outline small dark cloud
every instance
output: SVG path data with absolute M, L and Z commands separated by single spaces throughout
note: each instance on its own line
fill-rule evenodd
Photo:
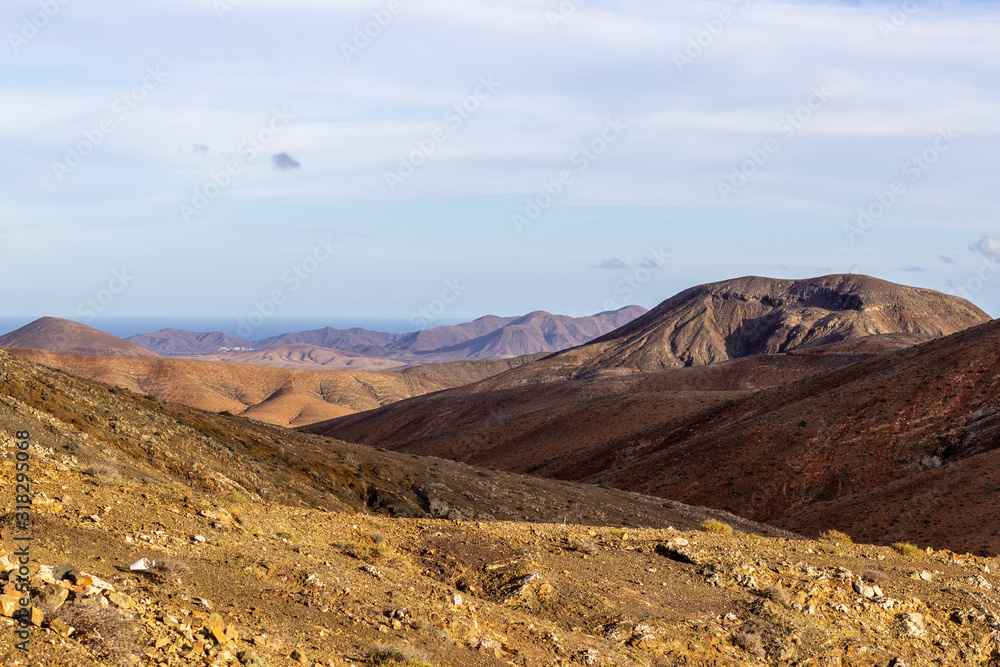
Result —
M 283 171 L 295 170 L 301 168 L 301 163 L 287 153 L 282 152 L 272 156 L 272 163 L 275 169 Z
M 940 260 L 942 263 L 949 264 L 955 264 L 958 262 L 957 261 L 949 257 L 945 256 L 940 256 Z
M 210 150 L 210 146 L 206 144 L 196 144 L 191 147 L 192 154 L 200 156 L 206 156 Z
M 782 263 L 778 263 L 775 267 L 779 270 L 788 270 L 788 266 Z
M 603 261 L 600 264 L 596 265 L 596 268 L 612 270 L 627 269 L 628 265 L 624 261 L 619 258 L 611 258 Z
M 909 267 L 905 267 L 902 269 L 903 271 L 914 272 L 922 272 L 927 270 L 924 267 L 910 266 Z

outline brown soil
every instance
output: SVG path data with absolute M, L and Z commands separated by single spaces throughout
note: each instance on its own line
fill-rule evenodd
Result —
M 32 570 L 39 592 L 45 586 L 36 566 L 67 563 L 112 585 L 114 594 L 69 583 L 71 610 L 44 610 L 26 657 L 14 648 L 13 622 L 0 617 L 0 664 L 39 667 L 80 667 L 98 665 L 374 665 L 376 655 L 410 655 L 409 666 L 592 665 L 607 667 L 687 665 L 788 665 L 995 664 L 1000 658 L 990 632 L 1000 623 L 995 560 L 941 551 L 904 556 L 892 549 L 850 544 L 836 536 L 821 542 L 800 539 L 714 511 L 597 487 L 519 476 L 363 447 L 164 403 L 76 378 L 0 353 L 1 477 L 12 479 L 16 430 L 32 432 Z M 7 573 L 15 530 L 5 513 L 0 517 L 0 569 Z M 129 572 L 128 565 L 143 556 L 166 566 L 149 574 Z M 733 534 L 697 530 L 706 518 L 734 525 Z M 56 632 L 58 617 L 81 625 L 68 638 Z M 5 493 L 0 510 L 10 512 L 15 498 Z

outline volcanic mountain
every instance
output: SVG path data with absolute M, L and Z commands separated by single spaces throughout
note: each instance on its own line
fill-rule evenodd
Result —
M 963 299 L 852 274 L 796 281 L 744 278 L 691 288 L 662 303 L 655 310 L 590 343 L 451 391 L 403 402 L 314 427 L 320 432 L 372 445 L 399 448 L 525 472 L 540 469 L 547 460 L 572 449 L 593 446 L 737 397 L 733 392 L 754 392 L 911 346 L 989 320 L 989 316 Z
M 878 334 L 903 333 L 939 337 L 991 320 L 988 315 L 964 299 L 929 290 L 903 286 L 862 275 L 834 275 L 804 280 L 781 280 L 753 276 L 693 287 L 680 293 L 630 323 L 584 345 L 563 352 L 508 377 L 511 383 L 634 373 L 714 363 L 747 356 L 778 353 Z
M 33 348 L 65 353 L 117 357 L 154 358 L 158 355 L 137 345 L 85 325 L 68 320 L 49 317 L 43 317 L 17 330 L 0 337 L 0 348 Z

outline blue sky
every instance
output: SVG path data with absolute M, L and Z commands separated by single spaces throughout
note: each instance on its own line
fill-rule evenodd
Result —
M 347 317 L 458 318 L 536 310 L 582 315 L 635 303 L 649 307 L 693 284 L 752 274 L 791 278 L 853 271 L 960 294 L 1000 316 L 1000 225 L 995 164 L 1000 144 L 1000 3 L 981 3 L 655 2 L 428 0 L 149 0 L 143 1 L 7 0 L 0 11 L 0 302 L 6 315 Z

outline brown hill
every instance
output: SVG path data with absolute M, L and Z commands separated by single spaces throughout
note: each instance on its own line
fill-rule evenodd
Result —
M 476 465 L 493 466 L 517 472 L 535 472 L 563 456 L 730 401 L 741 396 L 909 347 L 928 338 L 903 333 L 855 339 L 786 354 L 744 358 L 716 364 L 674 369 L 658 372 L 508 387 L 505 373 L 443 392 L 422 396 L 310 426 L 308 430 L 344 440 L 456 460 Z
M 131 359 L 63 354 L 33 349 L 10 349 L 12 354 L 76 375 L 168 401 L 215 412 L 225 411 L 284 426 L 300 426 L 375 408 L 396 401 L 469 383 L 531 361 L 534 357 L 520 359 L 459 362 L 452 365 L 431 365 L 389 373 L 354 371 L 312 371 L 178 359 Z
M 576 410 L 577 427 L 555 408 L 550 423 L 543 408 L 530 421 L 511 409 L 512 437 L 494 437 L 485 422 L 458 416 L 470 426 L 450 429 L 452 416 L 440 409 L 425 412 L 422 423 L 399 423 L 419 436 L 399 446 L 408 450 L 496 464 L 558 478 L 598 483 L 727 510 L 746 517 L 805 532 L 834 527 L 864 539 L 881 543 L 920 539 L 953 549 L 1000 551 L 1000 509 L 980 501 L 1000 484 L 1000 324 L 992 322 L 940 339 L 740 397 L 721 405 L 649 426 L 657 418 L 650 400 L 648 421 L 636 416 L 625 394 L 618 397 L 624 419 L 612 428 L 615 401 L 594 412 Z M 346 434 L 348 428 L 386 435 L 376 422 L 359 415 L 322 430 Z M 505 414 L 495 414 L 493 430 L 506 430 Z M 718 373 L 739 361 L 701 368 Z M 405 402 L 380 414 L 401 414 Z M 558 440 L 558 430 L 566 429 L 568 443 Z M 600 437 L 586 436 L 587 428 L 599 431 Z
M 80 354 L 116 357 L 152 358 L 159 356 L 137 345 L 85 325 L 65 319 L 43 317 L 21 328 L 0 337 L 0 348 L 33 348 L 73 354 Z
M 511 383 L 528 382 L 642 372 L 713 363 L 752 355 L 771 354 L 877 334 L 904 333 L 941 337 L 990 320 L 989 316 L 966 300 L 930 290 L 908 287 L 860 275 L 834 275 L 806 280 L 783 280 L 749 277 L 694 287 L 678 294 L 632 322 L 585 345 L 562 352 L 542 362 L 507 376 Z
M 407 365 L 394 359 L 367 357 L 359 354 L 302 343 L 296 343 L 271 347 L 259 350 L 236 352 L 223 352 L 198 356 L 197 360 L 268 366 L 282 368 L 305 370 L 355 370 L 378 371 L 399 369 Z
M 999 559 L 936 551 L 805 540 L 719 512 L 603 488 L 515 475 L 367 448 L 162 402 L 88 382 L 0 353 L 0 470 L 0 479 L 16 479 L 19 454 L 30 458 L 30 507 L 28 527 L 21 528 L 15 493 L 0 494 L 0 664 L 75 667 L 102 665 L 406 665 L 417 667 L 590 664 L 596 667 L 824 665 L 994 665 Z M 19 537 L 30 532 L 31 637 L 27 656 L 17 648 L 16 594 Z M 130 564 L 145 558 L 150 569 L 130 570 Z
M 919 534 L 941 546 L 972 550 L 1000 551 L 1000 509 L 980 500 L 1000 484 L 1000 322 L 993 322 L 929 343 L 765 391 L 720 407 L 567 455 L 538 469 L 543 475 L 599 482 L 690 502 L 703 503 L 795 529 L 806 530 L 834 526 L 868 540 L 885 543 Z

